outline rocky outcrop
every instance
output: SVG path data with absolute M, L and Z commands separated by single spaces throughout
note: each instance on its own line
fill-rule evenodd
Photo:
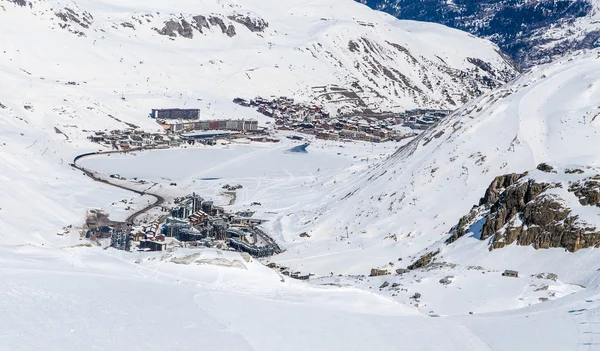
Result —
M 195 28 L 201 33 L 203 33 L 203 28 L 206 29 L 210 29 L 210 26 L 208 21 L 206 17 L 201 15 L 196 16 L 192 17 L 194 29 Z
M 61 20 L 58 25 L 62 28 L 67 30 L 72 33 L 76 34 L 83 37 L 86 35 L 82 30 L 89 29 L 93 22 L 93 16 L 89 13 L 85 11 L 78 12 L 70 8 L 66 7 L 61 10 L 55 12 L 55 16 Z
M 237 15 L 228 16 L 229 19 L 243 25 L 247 28 L 252 32 L 263 32 L 269 26 L 268 22 L 267 22 L 260 18 L 254 18 L 248 15 L 235 14 Z
M 220 27 L 221 31 L 224 33 L 226 32 L 227 28 L 227 27 L 222 19 L 218 17 L 214 16 L 210 16 L 208 19 L 210 25 Z
M 584 206 L 596 206 L 600 207 L 600 174 L 590 179 L 578 181 L 573 183 L 569 186 L 569 192 L 574 193 L 579 200 L 580 204 Z
M 499 231 L 502 227 L 525 209 L 526 205 L 544 191 L 552 186 L 545 183 L 537 183 L 535 180 L 531 179 L 527 181 L 510 186 L 500 194 L 500 198 L 491 207 L 490 212 L 484 225 L 481 232 L 481 240 L 487 239 Z
M 551 173 L 555 172 L 553 167 L 552 166 L 547 164 L 548 163 L 542 163 L 537 166 L 537 169 L 544 172 Z
M 564 248 L 572 252 L 584 248 L 600 246 L 600 232 L 597 225 L 600 209 L 590 211 L 589 206 L 600 208 L 600 176 L 585 176 L 586 171 L 576 172 L 565 170 L 564 176 L 552 178 L 552 174 L 558 173 L 550 165 L 539 165 L 535 177 L 525 174 L 509 174 L 495 178 L 480 201 L 451 231 L 447 244 L 452 243 L 470 231 L 481 240 L 489 240 L 490 250 L 501 248 L 514 243 L 525 246 L 532 245 L 535 249 L 556 248 Z M 574 194 L 579 203 L 570 200 Z M 544 177 L 549 177 L 549 181 L 544 181 Z
M 192 27 L 189 22 L 184 19 L 178 20 L 172 19 L 165 22 L 163 28 L 157 31 L 159 34 L 164 35 L 171 37 L 176 37 L 177 35 L 181 36 L 185 38 L 192 39 L 193 37 L 193 32 Z
M 388 270 L 372 268 L 369 276 L 380 276 L 389 275 L 391 274 Z
M 464 236 L 477 217 L 479 217 L 482 211 L 490 208 L 497 203 L 501 195 L 506 189 L 515 184 L 521 179 L 527 175 L 527 173 L 513 173 L 496 177 L 487 189 L 484 195 L 480 200 L 478 206 L 476 206 L 466 215 L 461 218 L 458 223 L 451 232 L 451 236 L 445 242 L 449 244 Z
M 432 262 L 435 256 L 439 254 L 441 252 L 438 250 L 436 251 L 427 253 L 421 257 L 412 264 L 407 267 L 407 269 L 411 270 L 420 268 L 426 266 Z
M 7 0 L 7 1 L 12 3 L 18 6 L 24 7 L 27 6 L 32 7 L 32 3 L 24 0 Z
M 171 19 L 165 22 L 163 28 L 159 29 L 155 28 L 156 32 L 162 35 L 173 37 L 180 36 L 191 40 L 194 36 L 194 29 L 203 34 L 205 29 L 209 29 L 213 26 L 218 27 L 222 33 L 230 37 L 232 37 L 236 35 L 235 27 L 231 24 L 226 24 L 220 17 L 214 16 L 205 17 L 205 16 L 199 15 L 195 16 L 189 21 L 183 18 L 175 19 Z

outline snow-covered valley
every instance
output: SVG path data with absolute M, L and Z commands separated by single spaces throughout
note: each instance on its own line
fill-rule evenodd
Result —
M 0 275 L 0 350 L 128 349 L 317 350 L 593 350 L 600 347 L 599 250 L 591 240 L 600 227 L 597 184 L 600 162 L 599 51 L 582 52 L 549 65 L 536 67 L 505 85 L 517 72 L 492 43 L 437 25 L 397 20 L 349 0 L 305 1 L 179 1 L 175 4 L 148 2 L 0 0 Z M 111 184 L 93 180 L 71 165 L 77 155 L 110 149 L 86 138 L 95 131 L 134 127 L 157 133 L 164 130 L 147 115 L 153 107 L 199 107 L 203 118 L 256 118 L 262 126 L 272 127 L 272 119 L 232 103 L 234 97 L 249 97 L 286 95 L 308 103 L 321 103 L 333 116 L 356 109 L 399 112 L 413 108 L 460 108 L 429 130 L 398 142 L 334 141 L 311 137 L 294 141 L 295 131 L 269 131 L 280 140 L 270 144 L 237 137 L 212 145 L 188 144 L 166 149 L 92 155 L 76 163 Z M 163 207 L 174 206 L 177 198 L 197 193 L 232 213 L 249 210 L 284 251 L 276 256 L 257 258 L 244 253 L 200 247 L 178 248 L 157 252 L 103 248 L 83 235 L 86 210 L 104 209 L 112 220 L 123 221 L 160 195 Z M 156 208 L 137 219 L 165 217 L 163 209 Z M 283 273 L 313 274 L 304 282 Z M 306 153 L 289 151 L 309 141 Z M 550 195 L 564 208 L 541 201 Z M 535 213 L 555 211 L 559 214 L 548 219 Z M 518 277 L 502 276 L 505 270 L 518 270 Z M 552 232 L 537 236 L 536 227 Z

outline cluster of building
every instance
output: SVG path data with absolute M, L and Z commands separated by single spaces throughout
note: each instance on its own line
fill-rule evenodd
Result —
M 241 98 L 236 98 L 232 101 L 241 106 L 254 108 L 260 113 L 268 117 L 274 118 L 278 121 L 290 123 L 300 123 L 304 122 L 309 123 L 316 120 L 329 118 L 329 114 L 321 106 L 295 102 L 294 98 L 282 97 L 273 98 L 269 100 L 261 97 L 257 97 L 249 101 Z
M 157 221 L 149 224 L 138 227 L 132 230 L 128 238 L 128 243 L 126 246 L 125 250 L 129 250 L 133 247 L 141 251 L 165 251 L 167 248 L 166 236 L 160 233 L 160 225 Z
M 201 114 L 199 109 L 153 109 L 149 116 L 152 118 L 166 130 L 172 133 L 180 133 L 198 131 L 227 131 L 243 133 L 251 133 L 259 131 L 258 121 L 254 120 L 240 119 L 203 120 L 200 119 Z
M 393 127 L 402 123 L 401 119 L 397 117 L 387 117 L 383 119 L 379 117 L 359 116 L 349 116 L 328 120 L 320 123 L 314 127 L 314 133 L 317 138 L 327 140 L 354 140 L 374 142 L 397 141 L 415 135 L 411 133 L 401 133 L 393 129 Z
M 109 147 L 115 150 L 126 150 L 143 147 L 148 148 L 166 148 L 181 145 L 181 139 L 176 136 L 168 136 L 156 133 L 149 133 L 139 129 L 128 128 L 123 130 L 97 131 L 87 137 L 91 141 Z
M 175 238 L 181 242 L 193 242 L 200 245 L 210 247 L 219 242 L 224 242 L 231 248 L 238 251 L 243 251 L 257 257 L 269 256 L 281 252 L 280 248 L 263 230 L 258 227 L 264 221 L 251 217 L 255 214 L 250 211 L 244 211 L 233 214 L 225 211 L 223 207 L 217 206 L 211 201 L 206 201 L 195 193 L 186 197 L 175 199 L 177 205 L 171 209 L 171 215 L 166 218 L 166 223 L 162 226 L 161 234 L 168 238 Z
M 402 115 L 404 126 L 417 130 L 426 130 L 428 129 L 453 112 L 450 110 L 433 110 L 417 109 L 406 112 L 406 113 Z
M 375 113 L 333 118 L 320 106 L 294 102 L 293 98 L 282 97 L 268 99 L 258 97 L 249 101 L 238 97 L 232 101 L 242 106 L 256 108 L 256 110 L 264 115 L 275 119 L 275 128 L 281 130 L 291 130 L 301 133 L 315 135 L 318 139 L 331 140 L 355 140 L 375 142 L 381 142 L 391 140 L 399 140 L 414 135 L 396 132 L 392 127 L 404 123 L 398 114 L 387 113 L 375 114 Z
M 209 120 L 187 121 L 177 121 L 157 120 L 158 123 L 162 125 L 165 130 L 174 133 L 178 133 L 194 131 L 232 131 L 242 133 L 259 132 L 258 121 L 254 120 L 238 119 L 223 119 L 221 120 Z

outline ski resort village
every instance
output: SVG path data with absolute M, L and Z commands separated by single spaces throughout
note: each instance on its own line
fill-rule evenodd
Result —
M 122 130 L 96 131 L 88 136 L 89 141 L 100 145 L 99 151 L 77 155 L 72 166 L 95 180 L 143 195 L 155 197 L 155 201 L 121 221 L 114 221 L 104 209 L 89 209 L 80 236 L 98 245 L 126 251 L 171 251 L 178 248 L 212 248 L 244 252 L 258 258 L 268 258 L 284 251 L 261 225 L 269 220 L 254 215 L 262 205 L 259 201 L 249 201 L 246 208 L 233 211 L 228 208 L 236 204 L 238 191 L 243 189 L 242 185 L 223 184 L 217 198 L 224 198 L 227 202 L 217 206 L 214 199 L 205 199 L 195 192 L 181 196 L 176 181 L 169 181 L 167 189 L 159 195 L 152 193 L 152 189 L 161 183 L 139 177 L 127 177 L 117 173 L 101 173 L 80 165 L 88 158 L 128 156 L 153 150 L 171 150 L 174 154 L 178 150 L 200 148 L 205 151 L 226 147 L 250 145 L 257 143 L 280 143 L 282 138 L 286 139 L 284 153 L 307 154 L 312 140 L 322 146 L 325 140 L 338 142 L 337 149 L 356 146 L 369 150 L 368 143 L 383 143 L 385 148 L 396 147 L 397 142 L 415 137 L 418 133 L 447 115 L 450 111 L 421 111 L 393 113 L 369 113 L 365 116 L 356 115 L 333 118 L 319 106 L 295 103 L 293 98 L 279 97 L 272 100 L 258 98 L 248 101 L 237 98 L 232 102 L 245 107 L 253 107 L 269 119 L 260 127 L 256 119 L 224 119 L 204 120 L 200 109 L 153 109 L 149 115 L 163 130 L 158 132 L 146 132 L 136 126 Z M 308 279 L 310 273 L 292 272 L 282 267 L 282 273 L 300 279 Z M 189 160 L 201 169 L 204 163 Z M 302 233 L 299 238 L 311 237 L 306 233 Z M 203 180 L 216 182 L 218 178 Z M 417 127 L 415 121 L 422 121 Z
M 139 186 L 148 185 L 148 181 L 139 177 L 127 178 L 118 173 L 100 174 L 81 166 L 76 163 L 88 157 L 106 156 L 148 151 L 212 146 L 216 148 L 219 143 L 233 143 L 280 142 L 282 135 L 292 143 L 286 153 L 306 153 L 311 140 L 326 140 L 340 142 L 339 147 L 344 148 L 344 144 L 361 142 L 372 143 L 389 142 L 391 146 L 404 139 L 409 140 L 447 116 L 452 111 L 444 110 L 424 110 L 376 113 L 370 112 L 333 118 L 320 106 L 294 102 L 294 98 L 280 97 L 269 100 L 259 97 L 248 101 L 236 97 L 232 102 L 241 106 L 254 108 L 269 119 L 264 126 L 259 126 L 257 119 L 222 119 L 204 120 L 200 109 L 153 109 L 149 115 L 164 130 L 160 132 L 147 132 L 135 126 L 123 130 L 97 131 L 88 136 L 89 141 L 102 145 L 100 151 L 78 155 L 72 165 L 95 180 L 114 185 L 129 190 L 127 183 L 134 183 L 139 189 L 135 191 L 142 195 L 152 192 L 142 190 Z M 178 192 L 167 192 L 160 196 L 156 195 L 156 202 L 130 216 L 124 221 L 114 221 L 101 209 L 89 209 L 81 236 L 104 247 L 109 246 L 120 250 L 159 251 L 184 247 L 215 248 L 245 252 L 255 257 L 269 257 L 283 251 L 273 238 L 260 226 L 265 220 L 255 217 L 251 207 L 261 206 L 260 202 L 250 202 L 250 208 L 230 213 L 225 207 L 235 204 L 238 190 L 244 186 L 224 184 L 219 195 L 230 198 L 225 206 L 216 206 L 213 200 L 206 200 L 195 193 L 177 197 Z M 178 186 L 176 182 L 169 182 L 171 189 Z M 171 198 L 170 205 L 164 202 L 164 197 Z M 144 216 L 148 212 L 154 214 Z

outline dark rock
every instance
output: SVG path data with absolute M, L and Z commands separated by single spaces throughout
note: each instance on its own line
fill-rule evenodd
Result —
M 386 281 L 378 288 L 381 289 L 388 287 L 390 285 L 389 282 Z
M 230 24 L 227 28 L 226 32 L 224 33 L 226 34 L 230 37 L 232 37 L 236 35 L 235 27 L 234 26 Z
M 64 22 L 69 23 L 73 23 L 78 25 L 86 29 L 90 27 L 93 22 L 93 16 L 85 11 L 79 14 L 72 9 L 67 7 L 66 6 L 63 10 L 55 12 L 55 15 Z M 69 24 L 67 24 L 62 28 L 68 28 Z M 76 31 L 72 31 L 77 34 L 82 32 Z
M 214 16 L 210 16 L 208 19 L 209 23 L 214 26 L 218 26 L 224 34 L 227 32 L 227 27 L 221 18 Z
M 569 169 L 565 170 L 565 174 L 581 174 L 586 173 L 581 169 L 577 169 L 578 168 L 574 169 Z
M 370 276 L 380 276 L 389 275 L 390 273 L 389 271 L 380 269 L 373 268 L 372 270 L 371 268 Z
M 409 297 L 416 300 L 417 299 L 421 298 L 422 295 L 418 292 L 416 292 L 413 296 Z
M 7 0 L 7 1 L 12 3 L 18 6 L 24 7 L 27 6 L 32 6 L 31 2 L 28 2 L 24 0 Z
M 156 31 L 161 35 L 165 35 L 171 37 L 176 37 L 176 33 L 177 33 L 183 30 L 183 28 L 179 22 L 172 19 L 170 20 L 165 22 L 163 28 Z
M 407 267 L 410 271 L 411 270 L 423 267 L 431 263 L 435 256 L 441 252 L 438 249 L 437 251 L 428 253 L 419 258 L 419 259 L 409 266 Z
M 447 276 L 439 280 L 439 283 L 443 285 L 447 285 L 451 284 L 454 278 L 454 276 Z
M 526 204 L 530 202 L 534 198 L 550 187 L 550 185 L 543 183 L 537 183 L 533 180 L 510 186 L 501 194 L 499 200 L 490 208 L 490 214 L 487 218 L 481 232 L 481 240 L 489 238 L 502 228 L 506 223 L 524 209 Z
M 505 176 L 497 177 L 486 191 L 486 195 L 481 199 L 480 204 L 471 210 L 469 214 L 463 217 L 451 232 L 451 237 L 445 242 L 449 244 L 465 234 L 475 222 L 482 223 L 479 231 L 479 240 L 490 239 L 490 250 L 501 248 L 516 242 L 519 245 L 527 246 L 531 245 L 537 249 L 561 247 L 573 252 L 585 247 L 597 247 L 600 242 L 600 233 L 597 228 L 581 222 L 558 194 L 545 192 L 550 189 L 563 188 L 562 183 L 551 184 L 542 182 L 538 182 L 533 179 L 523 180 L 524 175 L 510 174 Z M 596 206 L 600 203 L 600 182 L 592 177 L 570 183 L 568 191 L 576 195 L 581 205 Z M 542 166 L 543 171 L 549 167 Z
M 546 163 L 542 163 L 537 166 L 538 171 L 539 170 L 548 173 L 556 173 L 554 170 L 554 168 Z
M 193 20 L 193 25 L 194 23 L 196 29 L 203 33 L 202 28 L 209 29 L 210 27 L 209 23 L 206 17 L 201 15 L 197 15 L 192 18 Z
M 229 19 L 238 23 L 242 24 L 246 27 L 253 32 L 263 32 L 269 25 L 267 22 L 260 18 L 254 18 L 247 15 L 235 14 L 237 15 L 228 16 Z
M 480 199 L 479 206 L 486 204 L 490 206 L 494 204 L 498 201 L 500 193 L 502 193 L 505 189 L 514 184 L 527 175 L 529 173 L 522 173 L 520 174 L 514 173 L 496 177 L 492 182 L 486 191 L 484 197 Z
M 410 272 L 410 270 L 408 269 L 398 268 L 400 269 L 396 269 L 396 273 L 400 275 Z
M 193 38 L 193 29 L 190 23 L 185 20 L 186 19 L 181 19 L 181 24 L 182 28 L 181 31 L 178 32 L 179 35 L 186 38 L 191 39 Z
M 600 181 L 592 180 L 583 180 L 572 183 L 568 190 L 576 195 L 581 205 L 588 206 L 594 206 L 600 204 Z
M 185 38 L 192 39 L 193 37 L 193 31 L 190 23 L 183 19 L 180 21 L 173 19 L 165 22 L 163 28 L 157 31 L 159 34 L 164 35 L 171 37 L 176 37 L 177 34 Z

